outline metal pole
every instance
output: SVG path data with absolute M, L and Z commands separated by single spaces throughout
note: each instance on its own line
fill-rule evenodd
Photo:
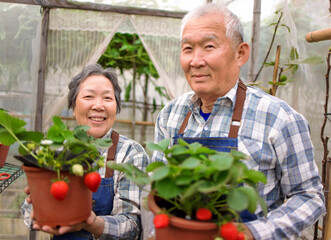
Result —
M 49 8 L 42 8 L 43 17 L 42 18 L 41 40 L 40 47 L 39 69 L 38 72 L 38 80 L 36 102 L 35 124 L 35 131 L 42 131 L 43 113 L 44 92 L 45 86 L 45 79 L 46 65 L 47 43 L 48 36 L 49 20 Z
M 261 0 L 254 0 L 253 20 L 252 25 L 251 49 L 251 52 L 249 60 L 248 75 L 248 82 L 253 82 L 256 76 L 256 65 L 258 58 L 258 54 L 259 50 L 258 45 L 259 47 L 260 31 L 260 26 L 261 6 Z

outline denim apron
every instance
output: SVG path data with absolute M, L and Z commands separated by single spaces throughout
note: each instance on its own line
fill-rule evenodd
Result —
M 235 107 L 233 113 L 232 120 L 228 137 L 213 137 L 197 138 L 183 137 L 185 129 L 187 125 L 192 112 L 188 112 L 180 128 L 178 134 L 174 138 L 174 143 L 177 143 L 178 138 L 182 139 L 189 143 L 198 142 L 204 146 L 217 151 L 224 152 L 229 152 L 233 149 L 237 150 L 238 146 L 238 141 L 237 136 L 240 125 L 243 108 L 246 96 L 246 92 L 247 88 L 243 82 L 239 80 L 236 96 L 236 102 Z M 256 215 L 253 214 L 246 210 L 245 210 L 240 213 L 240 215 L 242 222 L 246 222 L 251 221 L 257 219 Z
M 114 183 L 113 178 L 113 170 L 106 167 L 105 179 L 103 177 L 96 193 L 92 193 L 92 209 L 94 213 L 98 216 L 103 215 L 110 215 L 113 207 L 114 190 L 113 187 Z M 72 232 L 61 235 L 54 235 L 53 240 L 75 240 L 94 239 L 91 233 L 87 231 L 82 229 L 82 230 L 76 232 Z M 119 137 L 119 134 L 113 130 L 111 136 L 113 144 L 108 150 L 107 161 L 115 159 L 116 150 Z

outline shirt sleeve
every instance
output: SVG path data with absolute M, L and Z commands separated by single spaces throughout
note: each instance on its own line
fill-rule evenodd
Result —
M 124 174 L 114 170 L 114 192 L 115 194 L 113 202 L 113 209 L 110 216 L 101 216 L 105 223 L 103 235 L 99 239 L 139 239 L 141 232 L 140 202 L 141 189 L 135 184 L 126 179 Z M 141 170 L 144 171 L 149 162 L 149 158 L 141 145 L 131 140 L 127 140 L 116 154 L 116 163 L 131 163 Z
M 307 121 L 298 112 L 287 116 L 278 132 L 277 136 L 273 142 L 272 147 L 274 149 L 277 160 L 274 179 L 279 182 L 280 187 L 276 189 L 277 193 L 285 198 L 276 200 L 280 202 L 270 209 L 266 217 L 262 217 L 250 222 L 245 223 L 251 231 L 256 239 L 296 239 L 305 228 L 313 225 L 325 212 L 323 189 L 317 166 L 314 160 L 314 152 L 311 140 Z M 270 177 L 267 173 L 267 180 L 269 181 Z M 268 195 L 272 198 L 272 193 Z

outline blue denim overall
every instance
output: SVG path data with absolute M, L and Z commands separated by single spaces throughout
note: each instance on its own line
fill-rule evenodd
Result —
M 100 185 L 98 188 L 97 192 L 92 194 L 92 209 L 94 213 L 98 216 L 103 215 L 110 215 L 113 207 L 114 190 L 113 187 L 114 184 L 113 179 L 113 169 L 106 168 L 105 178 L 102 178 Z M 91 233 L 83 229 L 79 231 L 67 233 L 62 235 L 54 236 L 52 240 L 75 240 L 94 239 Z M 113 144 L 108 150 L 107 161 L 115 159 L 115 155 L 118 141 L 119 137 L 118 132 L 112 131 L 111 137 Z
M 188 112 L 180 128 L 178 134 L 174 138 L 174 143 L 176 143 L 178 138 L 182 139 L 189 143 L 197 142 L 211 149 L 222 152 L 229 152 L 233 149 L 238 149 L 238 142 L 237 138 L 238 132 L 240 125 L 243 108 L 246 96 L 246 90 L 247 88 L 241 80 L 239 80 L 236 97 L 236 102 L 235 107 L 233 112 L 232 121 L 230 128 L 229 137 L 217 137 L 197 138 L 183 137 L 184 131 L 186 127 L 192 112 Z M 257 219 L 255 215 L 246 210 L 240 213 L 240 215 L 242 222 L 246 222 L 251 221 Z

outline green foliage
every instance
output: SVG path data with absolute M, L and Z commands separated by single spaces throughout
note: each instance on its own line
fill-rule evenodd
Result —
M 115 69 L 118 69 L 124 77 L 124 70 L 133 70 L 137 75 L 132 78 L 126 85 L 125 92 L 125 101 L 129 101 L 132 96 L 132 82 L 137 81 L 140 83 L 136 85 L 141 86 L 144 93 L 148 92 L 148 87 L 151 83 L 154 87 L 154 91 L 158 93 L 161 98 L 170 99 L 164 87 L 158 85 L 156 81 L 159 77 L 158 73 L 143 45 L 137 34 L 120 33 L 116 33 L 108 46 L 106 51 L 100 58 L 98 62 L 104 67 L 111 67 Z M 147 94 L 145 97 L 145 105 L 147 102 Z M 156 111 L 156 105 L 155 103 L 153 111 Z M 144 77 L 146 80 L 144 83 L 142 80 Z M 152 102 L 156 102 L 154 98 Z
M 86 172 L 93 171 L 103 165 L 103 160 L 100 156 L 98 149 L 103 148 L 108 148 L 112 143 L 110 139 L 97 139 L 87 134 L 88 126 L 78 126 L 72 131 L 70 131 L 60 118 L 56 116 L 53 117 L 53 125 L 49 129 L 45 137 L 41 132 L 26 131 L 24 127 L 27 124 L 22 120 L 11 116 L 5 111 L 0 109 L 0 142 L 6 145 L 11 145 L 16 142 L 20 143 L 19 153 L 24 156 L 29 155 L 35 159 L 37 167 L 47 167 L 57 172 L 60 180 L 60 171 L 66 167 L 70 169 L 75 164 L 81 164 L 87 166 Z M 97 162 L 96 166 L 92 166 L 90 163 L 94 161 Z
M 170 139 L 166 139 L 157 144 L 148 142 L 147 147 L 152 151 L 158 151 L 163 152 L 168 162 L 154 162 L 148 165 L 145 173 L 132 165 L 125 164 L 107 163 L 108 167 L 124 172 L 128 177 L 132 181 L 139 185 L 151 184 L 153 193 L 159 196 L 169 202 L 173 205 L 172 209 L 167 211 L 179 210 L 184 212 L 188 216 L 193 217 L 197 209 L 202 208 L 207 208 L 212 211 L 214 215 L 218 217 L 218 221 L 221 223 L 227 220 L 229 216 L 235 217 L 239 221 L 238 212 L 242 211 L 246 209 L 254 213 L 259 203 L 266 213 L 265 203 L 260 203 L 261 200 L 256 189 L 258 183 L 266 183 L 266 176 L 261 172 L 248 169 L 246 165 L 242 162 L 246 157 L 243 153 L 233 150 L 228 153 L 215 151 L 196 143 L 189 144 L 183 140 L 179 139 L 178 144 L 169 148 L 170 143 Z

